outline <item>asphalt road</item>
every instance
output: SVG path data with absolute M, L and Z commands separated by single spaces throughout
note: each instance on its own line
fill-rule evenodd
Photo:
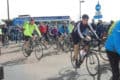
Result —
M 31 56 L 27 58 L 23 56 L 20 45 L 19 44 L 11 43 L 11 45 L 6 48 L 4 47 L 1 49 L 2 53 L 0 57 L 0 63 L 4 68 L 4 79 L 2 80 L 110 80 L 111 76 L 111 70 L 108 62 L 104 61 L 101 58 L 100 61 L 101 69 L 100 67 L 101 74 L 94 76 L 90 76 L 86 69 L 85 62 L 81 65 L 80 69 L 79 69 L 76 71 L 72 66 L 70 60 L 70 53 L 65 53 L 61 51 L 59 51 L 57 55 L 55 52 L 56 51 L 52 49 L 44 50 L 44 54 L 43 58 L 39 61 L 35 58 L 34 51 Z

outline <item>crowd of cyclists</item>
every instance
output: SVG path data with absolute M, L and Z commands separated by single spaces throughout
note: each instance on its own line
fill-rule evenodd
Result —
M 48 41 L 51 36 L 55 39 L 58 38 L 58 40 L 63 40 L 64 38 L 64 36 L 70 36 L 70 39 L 72 39 L 73 45 L 74 56 L 73 56 L 72 60 L 76 62 L 75 63 L 76 68 L 79 68 L 80 66 L 78 62 L 79 44 L 79 42 L 83 41 L 86 45 L 84 47 L 80 52 L 80 53 L 82 57 L 80 58 L 84 59 L 85 55 L 87 54 L 88 48 L 87 44 L 91 41 L 92 38 L 94 38 L 99 42 L 104 41 L 104 42 L 106 41 L 105 47 L 107 50 L 108 57 L 110 61 L 112 69 L 113 77 L 113 79 L 111 80 L 118 80 L 119 76 L 118 63 L 119 58 L 118 55 L 111 55 L 113 54 L 111 53 L 116 54 L 120 52 L 114 52 L 114 50 L 110 48 L 111 44 L 113 47 L 113 43 L 111 42 L 110 42 L 109 38 L 112 33 L 115 33 L 115 29 L 114 31 L 115 26 L 119 25 L 119 22 L 116 22 L 116 23 L 113 21 L 110 22 L 109 25 L 105 25 L 105 23 L 100 20 L 99 19 L 97 25 L 93 19 L 91 24 L 88 23 L 89 17 L 87 14 L 85 14 L 82 16 L 82 20 L 77 22 L 71 21 L 62 21 L 58 23 L 57 21 L 53 23 L 49 23 L 41 22 L 38 24 L 36 24 L 34 19 L 32 18 L 31 17 L 29 21 L 25 21 L 23 25 L 23 26 L 16 25 L 18 26 L 11 28 L 4 25 L 0 27 L 0 36 L 1 44 L 4 46 L 6 42 L 7 38 L 9 42 L 10 41 L 15 41 L 17 43 L 19 41 L 24 41 L 25 43 L 25 47 L 27 50 L 27 47 L 29 39 L 35 40 L 36 37 L 42 38 L 44 37 L 46 42 L 44 43 L 47 44 L 48 44 Z M 119 51 L 120 50 L 118 47 L 117 51 Z M 108 43 L 112 43 L 110 44 L 108 46 Z M 117 57 L 117 61 L 116 61 L 115 57 L 116 59 Z M 116 41 L 119 40 L 118 38 Z M 113 34 L 112 38 L 114 36 Z M 111 57 L 115 56 L 114 57 L 114 58 Z M 114 63 L 115 61 L 117 62 L 115 63 Z M 7 36 L 8 38 L 5 37 Z M 107 42 L 106 40 L 107 38 Z M 36 35 L 37 33 L 37 36 Z
M 37 24 L 38 28 L 40 31 L 42 35 L 46 36 L 47 39 L 46 33 L 47 34 L 48 33 L 55 36 L 56 34 L 56 36 L 59 35 L 60 37 L 60 35 L 65 33 L 68 34 L 72 33 L 72 31 L 78 22 L 71 21 L 71 22 L 66 21 L 62 21 L 58 23 L 57 22 L 57 21 L 53 23 L 39 22 L 41 23 Z M 17 44 L 17 41 L 22 40 L 24 39 L 23 34 L 23 29 L 22 31 L 23 26 L 19 26 L 19 25 L 7 27 L 8 26 L 4 25 L 0 27 L 1 28 L 1 32 L 2 36 L 3 34 L 9 37 L 9 40 L 14 41 L 16 41 Z M 95 31 L 99 33 L 96 34 L 101 35 L 99 34 L 103 32 L 101 31 L 105 31 L 106 25 L 104 28 L 104 26 L 101 21 L 102 20 L 99 21 L 97 25 L 96 24 L 95 22 L 94 24 L 94 19 L 91 24 L 92 25 L 94 30 L 97 30 Z M 66 27 L 66 31 L 64 31 L 64 29 L 62 28 Z M 1 38 L 3 39 L 5 38 Z M 5 40 L 1 40 L 3 41 Z

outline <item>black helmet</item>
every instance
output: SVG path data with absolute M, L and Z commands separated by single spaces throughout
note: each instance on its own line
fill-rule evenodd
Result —
M 30 21 L 34 21 L 34 18 L 30 18 Z
M 89 16 L 86 14 L 85 13 L 82 17 L 82 19 L 89 19 Z

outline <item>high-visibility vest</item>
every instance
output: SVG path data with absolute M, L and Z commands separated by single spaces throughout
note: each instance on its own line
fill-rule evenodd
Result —
M 108 34 L 109 36 L 112 32 L 115 26 L 116 22 L 114 22 L 110 27 L 110 29 L 108 30 Z

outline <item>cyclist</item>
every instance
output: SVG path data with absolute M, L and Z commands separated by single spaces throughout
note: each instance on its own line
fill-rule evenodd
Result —
M 56 39 L 58 35 L 58 31 L 57 24 L 56 22 L 52 27 L 50 31 L 51 36 L 55 38 L 53 39 Z
M 115 22 L 111 22 L 110 26 L 109 24 L 108 35 L 111 34 L 111 33 L 114 28 L 116 23 Z
M 103 24 L 102 20 L 99 20 L 97 25 L 96 30 L 97 35 L 101 38 L 103 38 L 103 35 L 105 31 L 105 28 Z
M 44 24 L 46 23 L 40 22 L 39 29 L 42 35 L 45 39 L 47 41 L 48 41 L 47 32 L 47 26 Z
M 71 34 L 74 28 L 75 22 L 73 21 L 71 21 L 68 28 L 69 30 L 70 35 Z
M 5 43 L 5 38 L 8 37 L 8 29 L 6 25 L 3 25 L 2 30 L 2 40 L 3 46 L 4 46 L 6 42 Z
M 82 21 L 79 21 L 76 25 L 76 26 L 73 31 L 72 33 L 72 37 L 74 45 L 74 51 L 73 62 L 74 60 L 77 68 L 81 66 L 78 64 L 78 59 L 79 47 L 79 43 L 82 39 L 85 40 L 89 40 L 87 41 L 91 40 L 91 38 L 89 34 L 89 32 L 95 33 L 94 34 L 97 38 L 98 40 L 98 37 L 94 30 L 93 29 L 89 23 L 88 25 L 88 21 L 89 17 L 87 14 L 84 14 L 82 17 Z M 81 50 L 80 54 L 83 56 L 87 53 L 86 52 L 85 50 Z M 87 50 L 87 45 L 86 48 Z
M 63 36 L 64 38 L 69 32 L 67 22 L 64 21 L 62 25 L 59 29 L 58 32 L 59 32 L 59 36 L 60 38 L 58 39 L 63 40 Z
M 91 24 L 94 30 L 96 30 L 97 25 L 95 23 L 94 19 L 92 19 L 92 23 Z
M 32 18 L 31 17 L 30 22 L 25 22 L 23 26 L 23 30 L 25 31 L 23 31 L 25 42 L 25 46 L 24 44 L 25 49 L 28 49 L 28 47 L 27 47 L 29 43 L 29 41 L 32 37 L 33 41 L 35 38 L 34 31 L 36 31 L 40 38 L 41 36 L 41 34 L 36 24 L 35 23 L 34 19 Z
M 120 80 L 119 76 L 120 77 L 119 67 L 120 55 L 120 43 L 119 45 L 120 39 L 120 21 L 116 21 L 118 22 L 114 22 L 116 23 L 112 25 L 114 26 L 111 26 L 110 33 L 108 36 L 108 37 L 105 43 L 105 46 L 108 58 L 112 69 L 112 80 Z

